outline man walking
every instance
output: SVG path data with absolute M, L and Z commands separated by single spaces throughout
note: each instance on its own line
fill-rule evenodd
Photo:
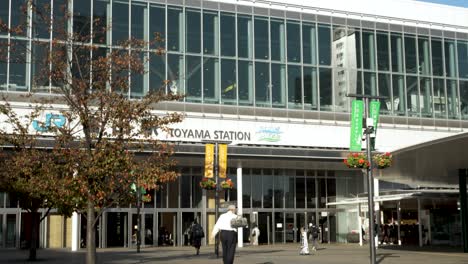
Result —
M 223 255 L 223 264 L 233 264 L 237 241 L 237 229 L 231 226 L 231 220 L 236 219 L 237 215 L 235 214 L 236 210 L 235 205 L 228 205 L 228 211 L 220 216 L 215 225 L 211 237 L 215 238 L 216 234 L 220 231 L 222 245 Z
M 194 221 L 191 228 L 191 232 L 192 246 L 195 247 L 196 251 L 196 255 L 199 255 L 199 253 L 201 245 L 201 241 L 204 236 L 204 232 L 202 227 L 198 222 L 197 224 L 197 220 L 194 220 Z

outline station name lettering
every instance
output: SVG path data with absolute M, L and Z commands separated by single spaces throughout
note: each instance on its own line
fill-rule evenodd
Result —
M 169 133 L 171 137 L 190 139 L 218 140 L 239 141 L 251 141 L 251 136 L 250 132 L 234 131 L 214 130 L 214 131 L 199 129 L 181 129 L 177 128 L 175 129 L 170 129 Z

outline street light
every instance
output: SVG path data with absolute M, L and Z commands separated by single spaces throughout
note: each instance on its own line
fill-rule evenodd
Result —
M 219 193 L 220 189 L 219 174 L 219 160 L 218 156 L 219 152 L 219 144 L 224 144 L 228 145 L 228 144 L 232 143 L 232 141 L 212 140 L 202 140 L 203 143 L 208 144 L 214 144 L 215 146 L 215 150 L 214 167 L 214 172 L 216 184 L 215 193 L 215 221 L 217 221 L 219 214 Z M 219 234 L 217 234 L 215 238 L 215 253 L 218 259 L 219 256 Z
M 367 158 L 369 162 L 369 166 L 367 167 L 368 193 L 368 203 L 369 223 L 370 257 L 370 264 L 376 264 L 375 238 L 374 229 L 375 226 L 374 221 L 374 196 L 373 187 L 374 189 L 372 171 L 373 167 L 372 162 L 371 149 L 370 134 L 374 133 L 375 129 L 373 123 L 368 124 L 369 110 L 369 99 L 379 100 L 388 98 L 383 96 L 377 96 L 354 94 L 348 94 L 345 96 L 355 98 L 364 99 L 365 109 L 365 114 L 364 118 L 365 122 L 365 128 L 364 133 L 366 137 L 366 150 Z

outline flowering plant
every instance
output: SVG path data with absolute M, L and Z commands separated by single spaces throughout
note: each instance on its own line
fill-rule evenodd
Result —
M 231 179 L 227 179 L 221 182 L 221 188 L 226 189 L 232 189 L 234 186 L 234 184 Z
M 142 196 L 142 201 L 145 202 L 151 202 L 152 198 L 150 194 L 146 194 Z
M 209 178 L 203 178 L 200 182 L 199 184 L 201 188 L 208 190 L 211 190 L 216 188 L 216 182 L 213 180 Z
M 381 169 L 382 169 L 390 167 L 392 164 L 392 157 L 391 153 L 387 152 L 383 154 L 378 154 L 374 155 L 373 159 L 380 170 Z
M 370 162 L 367 159 L 366 155 L 365 155 L 362 153 L 350 153 L 344 161 L 345 165 L 350 168 L 367 168 L 370 166 Z

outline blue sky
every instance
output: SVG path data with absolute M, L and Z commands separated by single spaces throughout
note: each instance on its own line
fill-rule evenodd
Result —
M 443 4 L 451 5 L 456 6 L 464 7 L 468 8 L 468 0 L 419 0 L 417 1 L 429 2 Z

